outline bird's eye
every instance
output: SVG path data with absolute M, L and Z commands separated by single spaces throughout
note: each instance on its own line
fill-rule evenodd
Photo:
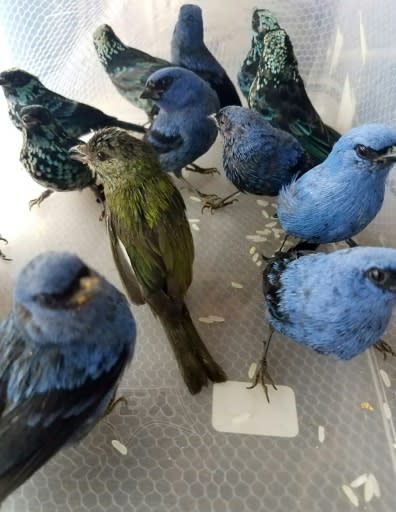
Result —
M 370 152 L 369 148 L 363 145 L 359 144 L 357 146 L 356 144 L 355 150 L 358 156 L 364 159 L 367 159 L 369 156 Z
M 104 161 L 109 159 L 109 156 L 105 153 L 101 151 L 100 151 L 98 152 L 97 153 L 97 157 L 99 161 Z
M 376 284 L 382 284 L 385 282 L 386 276 L 385 272 L 377 268 L 372 268 L 367 271 L 367 276 L 370 280 Z

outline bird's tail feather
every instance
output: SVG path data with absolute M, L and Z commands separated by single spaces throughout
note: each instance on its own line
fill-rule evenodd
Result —
M 185 304 L 183 304 L 181 314 L 173 316 L 165 315 L 159 315 L 160 320 L 164 328 L 171 345 L 184 380 L 191 394 L 197 394 L 203 387 L 208 385 L 208 380 L 215 382 L 223 382 L 227 380 L 226 374 L 222 369 L 214 360 L 201 339 L 193 323 L 188 310 Z
M 114 118 L 113 125 L 126 130 L 127 130 L 139 133 L 144 134 L 148 131 L 147 130 L 143 125 L 139 125 L 134 123 L 131 123 Z

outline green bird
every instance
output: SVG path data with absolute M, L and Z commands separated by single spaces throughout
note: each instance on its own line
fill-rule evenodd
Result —
M 263 51 L 255 79 L 250 88 L 248 102 L 250 108 L 259 112 L 275 127 L 291 133 L 311 156 L 315 165 L 325 160 L 340 136 L 338 132 L 324 123 L 312 104 L 306 92 L 303 80 L 299 72 L 297 60 L 288 34 L 282 29 L 276 29 L 266 33 L 263 40 Z
M 121 278 L 131 301 L 135 304 L 147 303 L 163 325 L 186 384 L 192 394 L 198 393 L 209 381 L 222 382 L 227 379 L 224 372 L 211 356 L 195 328 L 184 300 L 185 295 L 191 283 L 194 252 L 193 239 L 186 216 L 183 198 L 169 176 L 161 169 L 157 154 L 149 144 L 130 135 L 127 131 L 116 128 L 107 128 L 97 131 L 88 142 L 72 148 L 72 156 L 89 165 L 97 174 L 103 183 L 106 200 L 106 217 L 112 253 Z

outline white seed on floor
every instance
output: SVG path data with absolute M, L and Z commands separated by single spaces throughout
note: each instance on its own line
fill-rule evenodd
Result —
M 267 238 L 262 236 L 256 235 L 248 235 L 247 234 L 246 239 L 250 240 L 254 242 L 266 242 L 267 240 Z
M 388 403 L 386 402 L 384 402 L 383 405 L 383 410 L 386 418 L 389 420 L 392 418 L 392 413 Z
M 195 196 L 190 196 L 190 199 L 193 201 L 197 202 L 201 202 L 201 199 Z
M 111 442 L 113 447 L 121 454 L 123 455 L 127 455 L 128 451 L 127 447 L 117 440 L 112 440 Z
M 239 283 L 235 282 L 232 281 L 231 284 L 232 287 L 235 288 L 239 289 L 243 288 L 243 285 Z
M 259 268 L 262 264 L 262 261 L 260 260 L 256 262 L 256 264 Z
M 365 473 L 363 474 L 362 474 L 355 479 L 349 484 L 351 488 L 357 488 L 363 485 L 367 480 L 367 474 Z
M 387 372 L 385 370 L 381 369 L 380 368 L 379 372 L 383 382 L 386 387 L 391 387 L 391 382 Z
M 189 219 L 187 220 L 191 223 L 199 223 L 200 221 L 200 219 Z
M 377 498 L 381 497 L 381 494 L 379 484 L 374 474 L 369 474 L 368 478 L 371 480 L 372 484 L 373 492 L 374 496 L 379 497 Z
M 258 205 L 264 207 L 268 206 L 269 202 L 268 204 L 268 201 L 267 201 L 260 199 L 256 201 Z
M 249 254 L 252 255 L 256 252 L 256 247 L 254 246 L 252 246 L 249 251 Z
M 345 494 L 351 503 L 356 507 L 360 506 L 359 505 L 359 500 L 357 496 L 351 488 L 347 485 L 342 485 L 342 489 Z
M 210 315 L 208 318 L 213 322 L 223 322 L 225 321 L 224 317 L 219 316 L 215 315 Z
M 364 488 L 364 500 L 366 503 L 370 502 L 374 495 L 373 488 L 373 486 L 371 478 L 368 478 L 365 483 Z
M 325 439 L 325 429 L 322 425 L 318 426 L 318 438 L 320 443 L 323 443 Z
M 193 224 L 192 223 L 191 228 L 196 231 L 200 231 L 200 229 L 198 225 L 197 224 Z
M 264 227 L 268 228 L 272 228 L 277 225 L 277 222 L 270 222 L 264 225 L 266 226 Z
M 255 261 L 255 264 L 258 260 L 260 256 L 259 253 L 256 252 L 253 256 L 252 259 L 254 263 Z
M 199 317 L 198 320 L 200 322 L 209 324 L 214 322 L 213 321 L 210 317 Z
M 250 366 L 248 372 L 248 378 L 251 380 L 255 376 L 257 368 L 257 365 L 254 361 Z
M 266 210 L 262 210 L 262 214 L 265 218 L 269 218 L 269 214 L 268 213 Z
M 262 230 L 256 230 L 256 234 L 263 235 L 267 235 L 271 234 L 271 230 L 269 229 L 266 229 Z

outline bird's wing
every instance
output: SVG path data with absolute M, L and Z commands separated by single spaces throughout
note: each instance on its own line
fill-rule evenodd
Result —
M 151 129 L 147 135 L 146 140 L 152 144 L 158 153 L 161 154 L 176 150 L 183 145 L 183 137 L 179 134 L 166 134 L 159 130 L 155 129 Z
M 0 421 L 0 503 L 55 454 L 59 449 L 82 433 L 88 422 L 103 405 L 104 398 L 111 393 L 117 382 L 127 359 L 128 354 L 121 354 L 112 367 L 97 378 L 86 379 L 81 383 L 81 374 L 76 370 L 75 381 L 77 385 L 70 389 L 61 385 L 56 389 L 37 389 L 43 387 L 39 379 L 51 368 L 60 369 L 66 367 L 63 356 L 56 347 L 44 347 L 31 354 L 31 347 L 26 347 L 21 340 L 3 339 L 0 352 L 3 369 L 0 376 L 0 400 L 2 411 Z M 16 371 L 23 378 L 18 384 L 19 398 L 12 402 L 6 397 L 10 387 L 10 382 Z M 11 342 L 12 350 L 8 349 Z

